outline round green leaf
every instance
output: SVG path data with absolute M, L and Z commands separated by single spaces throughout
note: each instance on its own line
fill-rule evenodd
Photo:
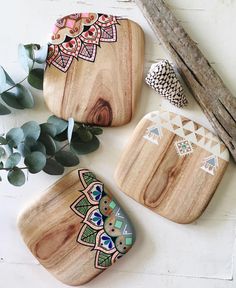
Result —
M 46 158 L 44 154 L 40 152 L 36 151 L 26 156 L 24 163 L 28 168 L 29 172 L 34 174 L 39 172 L 45 167 L 46 163 Z
M 28 89 L 22 85 L 21 84 L 17 84 L 16 86 L 16 90 L 18 101 L 24 108 L 32 108 L 34 105 L 34 100 L 32 94 L 29 89 Z
M 57 162 L 58 162 L 65 167 L 71 167 L 75 166 L 79 164 L 79 158 L 73 153 L 69 151 L 59 151 L 55 154 L 55 158 Z
M 93 139 L 93 135 L 87 128 L 83 127 L 79 127 L 79 129 L 75 132 L 78 133 L 80 139 L 84 142 L 88 142 L 92 140 Z
M 3 70 L 5 74 L 6 79 L 6 83 L 12 86 L 16 84 L 15 83 L 13 80 L 2 66 L 1 67 Z
M 16 93 L 10 92 L 5 92 L 1 94 L 1 97 L 4 102 L 9 106 L 16 109 L 24 109 L 23 105 L 20 103 L 21 99 Z
M 16 165 L 20 162 L 21 158 L 21 154 L 17 152 L 12 154 L 8 157 L 8 158 L 5 164 L 5 168 L 12 168 L 16 166 L 18 166 Z
M 6 153 L 4 148 L 0 147 L 0 158 L 6 154 L 4 153 Z
M 3 68 L 0 66 L 0 93 L 1 93 L 5 90 L 6 86 L 6 76 Z
M 26 46 L 30 46 L 28 45 L 27 45 L 19 44 L 18 49 L 18 55 L 19 61 L 21 64 L 24 70 L 28 73 L 32 68 L 33 64 L 32 49 Z
M 9 183 L 10 183 L 15 186 L 22 186 L 25 182 L 25 175 L 23 171 L 17 167 L 14 167 L 12 171 L 11 169 L 8 173 L 8 176 L 7 176 Z
M 2 136 L 0 136 L 0 145 L 6 145 L 7 144 L 7 140 Z
M 48 45 L 43 45 L 45 46 L 41 46 L 40 49 L 36 50 L 35 51 L 35 60 L 36 62 L 41 64 L 45 63 L 47 58 L 48 52 Z
M 45 133 L 41 134 L 39 139 L 41 143 L 45 146 L 46 150 L 46 154 L 49 155 L 54 155 L 56 153 L 57 147 L 55 142 L 52 137 L 47 134 L 43 134 Z
M 40 125 L 42 133 L 50 135 L 51 137 L 55 137 L 57 133 L 57 128 L 54 124 L 50 123 L 44 123 Z
M 67 140 L 67 130 L 64 130 L 63 132 L 55 136 L 54 139 L 57 141 L 62 142 Z
M 57 135 L 61 133 L 65 130 L 66 130 L 68 126 L 68 122 L 53 115 L 54 116 L 50 116 L 47 121 L 49 123 L 51 123 L 55 125 L 57 130 Z
M 93 127 L 89 130 L 91 131 L 93 135 L 101 135 L 103 133 L 103 129 L 99 127 Z
M 43 90 L 43 84 L 44 74 L 44 70 L 40 68 L 37 68 L 33 69 L 29 72 L 28 81 L 31 86 L 37 89 L 42 90 Z
M 22 129 L 20 128 L 12 128 L 6 135 L 6 139 L 8 143 L 9 146 L 11 147 L 15 147 L 19 145 L 24 139 L 24 133 Z
M 31 121 L 27 122 L 21 126 L 22 129 L 24 133 L 25 137 L 25 138 L 29 137 L 35 140 L 37 140 L 39 138 L 41 130 L 39 124 L 35 121 Z
M 29 153 L 30 155 L 31 151 L 29 147 L 30 146 L 28 146 L 24 143 L 20 143 L 17 147 L 18 150 L 23 157 L 26 157 Z
M 7 115 L 11 113 L 11 111 L 4 105 L 0 103 L 0 115 Z
M 46 150 L 45 146 L 40 142 L 38 141 L 32 146 L 31 147 L 31 152 L 38 151 L 44 154 L 45 156 L 46 154 Z
M 92 140 L 89 142 L 83 142 L 79 137 L 73 138 L 71 144 L 71 148 L 79 155 L 87 154 L 93 152 L 98 149 L 100 144 L 98 138 L 95 136 L 93 136 Z
M 64 167 L 56 161 L 53 159 L 47 159 L 46 164 L 43 170 L 46 173 L 52 175 L 62 175 L 64 172 Z

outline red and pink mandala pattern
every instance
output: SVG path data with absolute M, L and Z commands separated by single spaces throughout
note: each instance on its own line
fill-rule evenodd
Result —
M 96 58 L 97 50 L 101 42 L 107 42 L 109 43 L 117 41 L 117 31 L 116 26 L 118 24 L 118 17 L 109 15 L 92 13 L 80 13 L 76 14 L 72 14 L 57 20 L 53 32 L 51 39 L 51 43 L 49 46 L 47 61 L 47 65 L 53 65 L 63 72 L 66 72 L 69 68 L 74 58 L 78 60 L 79 58 L 90 62 L 94 62 Z

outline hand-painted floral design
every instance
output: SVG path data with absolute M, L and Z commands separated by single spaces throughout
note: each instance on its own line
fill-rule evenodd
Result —
M 77 238 L 77 242 L 83 245 L 92 247 L 96 251 L 94 266 L 98 269 L 105 269 L 114 263 L 118 259 L 122 257 L 132 246 L 134 242 L 134 235 L 132 227 L 127 217 L 113 197 L 107 194 L 104 190 L 103 185 L 100 181 L 96 179 L 96 176 L 86 169 L 81 169 L 79 172 L 79 177 L 85 189 L 80 192 L 84 193 L 71 205 L 71 209 L 79 216 L 83 219 L 83 225 Z
M 87 61 L 94 62 L 96 57 L 98 47 L 101 47 L 101 42 L 117 42 L 117 31 L 116 26 L 120 18 L 110 15 L 91 13 L 78 13 L 76 14 L 72 14 L 57 20 L 54 28 L 49 47 L 47 60 L 47 64 L 54 66 L 63 72 L 66 72 L 69 68 L 74 58 L 78 60 L 79 58 Z
M 95 212 L 92 219 L 98 226 L 102 226 L 100 225 L 104 223 L 103 222 L 102 215 L 100 213 L 96 212 Z

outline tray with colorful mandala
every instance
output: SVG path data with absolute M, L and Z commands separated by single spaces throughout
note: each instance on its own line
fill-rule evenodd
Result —
M 102 14 L 94 13 L 78 13 L 69 15 L 57 20 L 51 38 L 50 42 L 44 81 L 44 95 L 47 106 L 55 115 L 66 120 L 71 117 L 80 122 L 104 126 L 119 126 L 128 123 L 131 119 L 134 112 L 136 101 L 141 91 L 144 56 L 144 35 L 142 29 L 137 23 L 125 18 Z
M 68 174 L 47 190 L 44 195 L 33 204 L 27 207 L 20 216 L 18 222 L 19 229 L 26 244 L 32 253 L 44 267 L 63 283 L 70 285 L 80 285 L 87 282 L 105 270 L 128 252 L 132 246 L 135 240 L 135 233 L 128 217 L 113 196 L 106 192 L 104 185 L 93 173 L 86 169 L 79 169 Z

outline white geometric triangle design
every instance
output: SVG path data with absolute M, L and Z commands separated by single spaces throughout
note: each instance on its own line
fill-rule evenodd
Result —
M 196 133 L 202 136 L 205 136 L 205 129 L 202 127 L 198 129 L 195 133 Z
M 171 120 L 171 124 L 172 123 L 180 127 L 184 126 L 182 125 L 182 121 L 181 118 L 178 114 L 176 117 Z
M 186 138 L 190 141 L 194 143 L 198 142 L 197 141 L 197 137 L 196 139 L 195 133 L 192 133 L 186 136 Z
M 194 123 L 191 121 L 190 121 L 182 127 L 186 128 L 184 129 L 194 132 L 195 130 Z
M 185 138 L 185 134 L 184 133 L 183 128 L 178 128 L 178 129 L 174 131 L 174 133 L 181 137 Z
M 161 118 L 166 121 L 169 122 L 170 120 L 169 112 L 167 111 L 163 112 L 160 114 L 160 116 Z

